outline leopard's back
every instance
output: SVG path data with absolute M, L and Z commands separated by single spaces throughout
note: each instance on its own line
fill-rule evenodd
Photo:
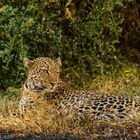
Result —
M 70 90 L 69 92 L 68 90 L 64 92 L 67 96 L 66 92 L 68 92 L 68 96 L 66 98 L 64 95 L 64 99 L 61 102 L 60 108 L 65 111 L 68 112 L 74 108 L 77 110 L 79 115 L 84 116 L 90 116 L 94 118 L 95 119 L 101 119 L 106 120 L 121 121 L 131 119 L 133 119 L 137 117 L 137 115 L 140 115 L 140 103 L 134 98 L 128 96 L 124 96 L 106 95 L 105 94 L 92 92 L 86 91 Z M 74 94 L 73 96 L 71 95 Z

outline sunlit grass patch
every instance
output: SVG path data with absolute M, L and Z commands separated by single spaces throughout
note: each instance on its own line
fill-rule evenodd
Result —
M 83 88 L 86 89 L 94 91 L 102 92 L 106 92 L 116 94 L 118 95 L 121 94 L 133 96 L 137 95 L 138 97 L 140 94 L 140 73 L 139 69 L 135 66 L 129 66 L 131 67 L 127 67 L 121 68 L 123 69 L 118 72 L 115 72 L 115 71 L 110 74 L 112 75 L 104 75 L 96 77 L 96 79 L 93 79 L 93 80 L 89 78 L 90 79 L 85 81 L 87 81 Z

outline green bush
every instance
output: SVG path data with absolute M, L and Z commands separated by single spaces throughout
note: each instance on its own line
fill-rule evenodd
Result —
M 72 4 L 70 0 L 66 1 L 62 0 L 52 0 L 48 1 L 44 0 L 40 1 L 34 0 L 26 0 L 22 1 L 14 0 L 5 0 L 0 3 L 0 58 L 0 76 L 1 74 L 0 88 L 6 89 L 7 87 L 11 86 L 15 87 L 21 84 L 21 83 L 25 78 L 25 74 L 23 66 L 22 61 L 24 57 L 34 58 L 40 56 L 48 56 L 54 58 L 58 56 L 62 57 L 63 67 L 75 71 L 78 73 L 86 75 L 90 75 L 93 77 L 98 74 L 106 73 L 112 70 L 113 65 L 120 64 L 118 57 L 118 52 L 116 48 L 115 49 L 115 44 L 119 42 L 119 38 L 123 29 L 120 26 L 123 20 L 120 10 L 123 5 L 121 0 L 106 0 L 102 1 L 96 0 L 74 0 Z

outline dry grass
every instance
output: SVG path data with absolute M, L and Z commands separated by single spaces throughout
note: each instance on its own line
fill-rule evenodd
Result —
M 59 112 L 55 110 L 53 106 L 43 101 L 36 107 L 36 110 L 31 110 L 27 112 L 24 116 L 20 116 L 18 108 L 18 97 L 13 97 L 10 99 L 1 99 L 0 103 L 1 105 L 0 124 L 0 128 L 1 132 L 12 133 L 19 135 L 36 134 L 57 135 L 68 135 L 77 136 L 81 138 L 92 139 L 140 139 L 140 121 L 139 117 L 136 122 L 117 122 L 119 123 L 114 122 L 94 121 L 89 117 L 86 121 L 80 120 L 75 116 L 75 111 L 73 110 L 71 114 L 63 115 L 63 112 Z M 108 77 L 99 77 L 96 79 L 87 83 L 84 88 L 85 89 L 102 92 L 109 92 L 112 94 L 126 94 L 129 96 L 139 96 L 140 92 L 140 81 L 138 75 L 129 75 L 125 76 L 121 76 L 116 78 Z
M 108 92 L 114 94 L 124 94 L 132 96 L 139 95 L 140 95 L 140 79 L 139 70 L 135 67 L 132 67 L 125 69 L 116 75 L 116 73 L 111 75 L 112 76 L 100 76 L 95 79 L 90 81 L 88 79 L 88 84 L 87 82 L 84 86 L 84 89 L 92 90 L 93 91 L 104 92 Z
M 14 98 L 11 102 L 10 100 L 7 106 L 5 106 L 5 107 L 7 111 L 3 113 L 0 117 L 0 128 L 1 132 L 9 133 L 13 133 L 17 135 L 39 134 L 56 135 L 66 135 L 77 136 L 81 138 L 92 139 L 106 138 L 104 139 L 110 138 L 114 139 L 116 138 L 120 139 L 121 138 L 139 138 L 140 134 L 140 121 L 134 122 L 117 122 L 119 123 L 112 122 L 98 121 L 94 121 L 90 118 L 89 118 L 85 121 L 81 120 L 83 121 L 77 120 L 79 119 L 75 117 L 75 113 L 73 110 L 71 114 L 64 115 L 53 108 L 53 106 L 46 104 L 48 103 L 43 102 L 37 107 L 38 111 L 32 110 L 31 112 L 31 110 L 26 113 L 24 117 L 19 115 L 18 113 L 17 106 L 17 102 L 14 102 Z M 44 105 L 48 107 L 45 108 Z M 15 113 L 16 110 L 16 115 Z

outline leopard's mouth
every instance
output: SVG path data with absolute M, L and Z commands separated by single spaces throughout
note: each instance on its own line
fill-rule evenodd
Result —
M 31 80 L 27 79 L 24 84 L 24 88 L 25 90 L 36 91 L 42 91 L 46 89 L 47 87 L 42 83 L 44 82 L 33 80 Z

